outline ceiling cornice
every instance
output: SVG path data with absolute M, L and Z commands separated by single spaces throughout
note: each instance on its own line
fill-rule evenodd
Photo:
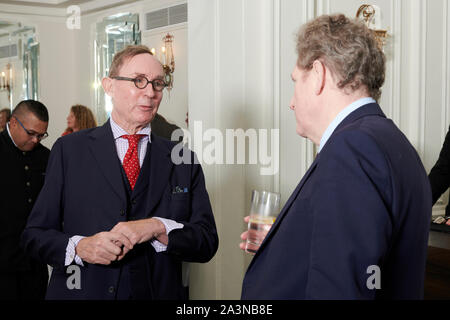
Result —
M 25 15 L 46 16 L 55 17 L 67 17 L 71 12 L 67 13 L 67 9 L 74 4 L 80 7 L 81 16 L 124 5 L 142 1 L 140 0 L 73 0 L 67 1 L 57 0 L 37 1 L 41 4 L 37 5 L 37 3 L 26 1 L 17 0 L 15 1 L 3 1 L 0 4 L 0 13 L 10 14 L 12 15 L 16 14 Z M 51 4 L 50 2 L 55 2 L 55 4 Z

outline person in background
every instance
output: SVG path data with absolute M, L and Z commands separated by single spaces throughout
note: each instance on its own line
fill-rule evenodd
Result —
M 168 140 L 172 140 L 172 135 L 175 131 L 180 130 L 182 129 L 178 127 L 178 126 L 167 121 L 164 117 L 157 113 L 151 123 L 151 127 L 153 132 L 160 137 L 164 138 Z M 180 143 L 183 139 L 183 135 L 180 135 L 179 139 L 178 140 Z
M 97 127 L 97 123 L 94 115 L 91 110 L 87 107 L 82 105 L 77 104 L 77 105 L 72 106 L 69 114 L 67 118 L 67 129 L 63 132 L 62 136 L 85 129 Z
M 0 167 L 3 171 L 0 181 L 0 299 L 17 300 L 44 299 L 47 287 L 48 275 L 47 265 L 30 257 L 20 246 L 20 238 L 26 224 L 29 215 L 44 183 L 45 172 L 50 151 L 44 146 L 40 142 L 47 137 L 48 117 L 48 110 L 42 103 L 32 100 L 26 100 L 19 103 L 14 110 L 5 130 L 0 135 Z
M 291 75 L 294 86 L 294 93 L 290 103 L 297 123 L 297 134 L 310 140 L 319 147 L 317 156 L 282 210 L 250 263 L 243 282 L 242 299 L 422 299 L 424 294 L 424 282 L 431 211 L 431 190 L 424 167 L 414 147 L 392 121 L 385 116 L 378 103 L 385 77 L 385 57 L 372 32 L 362 22 L 349 19 L 341 14 L 321 16 L 309 22 L 300 29 L 297 40 L 297 60 Z M 240 237 L 245 241 L 249 233 L 243 233 Z M 246 244 L 240 243 L 243 250 Z
M 440 197 L 450 186 L 450 128 L 446 135 L 444 143 L 440 152 L 439 157 L 437 161 L 431 170 L 428 177 L 431 185 L 432 195 L 432 204 L 434 205 Z M 445 215 L 447 220 L 445 224 L 450 225 L 450 205 L 448 204 L 445 210 Z
M 0 132 L 4 131 L 6 128 L 6 124 L 10 121 L 11 113 L 10 109 L 9 108 L 5 108 L 0 110 Z

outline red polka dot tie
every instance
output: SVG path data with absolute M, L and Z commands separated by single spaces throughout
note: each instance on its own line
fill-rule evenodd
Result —
M 128 139 L 129 146 L 124 158 L 123 162 L 123 166 L 132 190 L 133 190 L 140 172 L 140 166 L 138 156 L 138 143 L 141 138 L 146 135 L 140 135 L 136 134 L 134 135 L 123 135 L 122 138 Z

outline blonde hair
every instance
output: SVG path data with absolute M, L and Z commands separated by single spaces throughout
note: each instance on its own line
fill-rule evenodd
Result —
M 71 108 L 71 112 L 74 114 L 76 121 L 77 128 L 80 130 L 96 127 L 97 127 L 97 123 L 95 119 L 95 117 L 91 110 L 87 107 L 86 106 L 77 104 L 78 105 L 73 105 Z M 72 128 L 68 128 L 67 127 L 66 132 L 73 132 Z
M 109 77 L 113 77 L 118 76 L 118 73 L 125 60 L 133 57 L 140 54 L 149 54 L 153 56 L 153 54 L 147 46 L 143 45 L 129 45 L 122 50 L 115 54 L 109 70 Z

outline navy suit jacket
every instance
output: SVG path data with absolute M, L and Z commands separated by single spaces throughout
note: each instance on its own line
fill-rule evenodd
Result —
M 71 275 L 64 266 L 67 245 L 70 237 L 76 235 L 91 236 L 99 232 L 111 230 L 117 223 L 127 220 L 127 194 L 109 120 L 104 126 L 71 134 L 57 140 L 52 149 L 50 157 L 44 186 L 30 215 L 27 226 L 22 236 L 22 242 L 28 251 L 46 263 L 54 267 L 46 298 L 55 299 L 114 299 L 114 288 L 119 280 L 121 267 L 127 263 L 127 256 L 121 261 L 107 266 L 84 263 L 86 267 L 81 267 L 81 290 L 68 289 L 66 282 Z M 142 199 L 138 216 L 144 218 L 155 216 L 174 220 L 185 225 L 182 229 L 174 230 L 169 233 L 169 243 L 166 252 L 157 253 L 149 243 L 135 246 L 127 255 L 140 255 L 144 257 L 150 279 L 140 279 L 151 283 L 154 299 L 178 299 L 183 297 L 184 289 L 182 285 L 181 262 L 207 262 L 213 257 L 218 247 L 218 236 L 201 166 L 193 162 L 194 154 L 188 150 L 192 164 L 174 164 L 171 159 L 171 152 L 176 143 L 151 135 L 150 168 L 141 168 L 149 171 L 149 179 L 145 181 L 138 181 L 133 194 L 138 198 Z M 173 192 L 178 187 L 185 192 Z
M 419 157 L 412 145 L 391 120 L 387 119 L 377 104 L 368 104 L 356 110 L 344 119 L 331 136 L 287 202 L 250 264 L 244 279 L 242 293 L 242 299 L 421 299 L 423 295 L 428 233 L 431 216 L 431 192 L 426 173 Z M 379 266 L 380 272 L 375 272 L 372 266 Z

